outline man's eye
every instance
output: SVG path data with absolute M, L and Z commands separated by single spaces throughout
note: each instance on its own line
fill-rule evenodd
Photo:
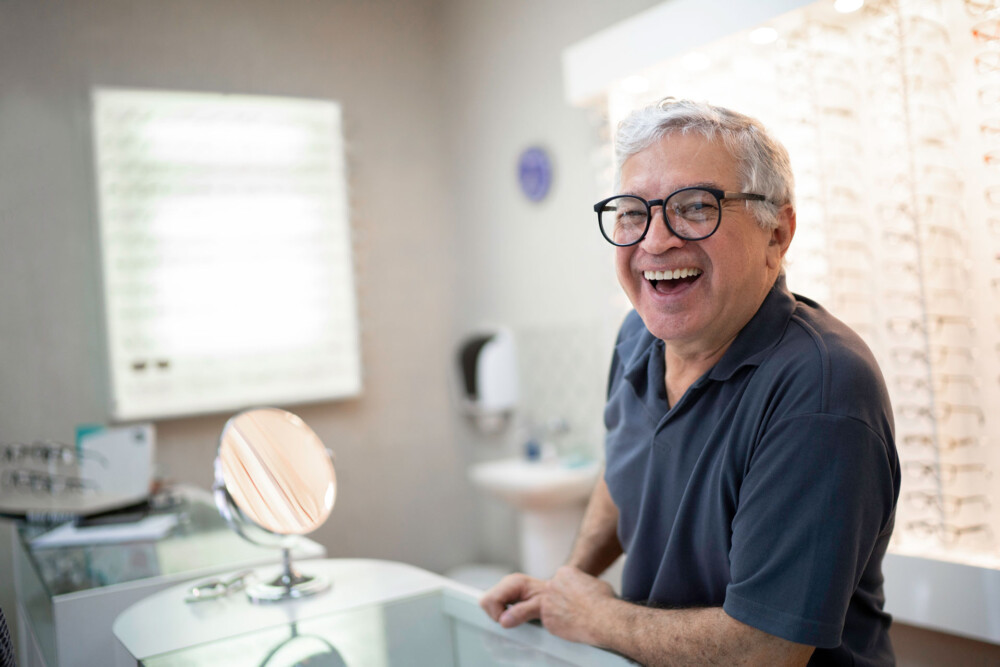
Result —
M 698 217 L 713 214 L 718 208 L 713 204 L 702 202 L 694 202 L 679 207 L 678 211 L 683 217 L 691 216 Z
M 711 209 L 715 207 L 706 203 L 700 202 L 696 202 L 685 205 L 683 209 L 681 209 L 685 212 L 694 211 L 700 211 L 706 209 Z

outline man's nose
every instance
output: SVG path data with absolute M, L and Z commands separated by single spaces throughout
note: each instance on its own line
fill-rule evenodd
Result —
M 645 252 L 652 254 L 660 254 L 672 248 L 679 247 L 686 242 L 674 234 L 667 224 L 662 206 L 657 206 L 653 210 L 649 228 L 643 240 L 640 244 Z

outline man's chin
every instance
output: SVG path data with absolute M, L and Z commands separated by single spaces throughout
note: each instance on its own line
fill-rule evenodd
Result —
M 639 309 L 639 314 L 649 332 L 657 338 L 669 344 L 675 343 L 682 344 L 686 341 L 696 339 L 698 335 L 699 328 L 695 324 L 690 316 L 682 313 L 674 314 L 666 314 L 661 311 L 655 311 L 648 314 Z

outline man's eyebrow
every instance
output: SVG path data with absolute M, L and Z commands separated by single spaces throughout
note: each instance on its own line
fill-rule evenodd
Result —
M 702 181 L 688 184 L 662 194 L 671 194 L 674 192 L 688 188 L 698 188 L 723 189 L 719 184 L 713 181 Z M 639 197 L 642 196 L 632 191 L 622 191 L 617 194 L 620 196 L 627 195 Z
M 705 188 L 717 189 L 721 189 L 717 183 L 712 181 L 703 181 L 690 184 L 679 189 L 698 187 Z

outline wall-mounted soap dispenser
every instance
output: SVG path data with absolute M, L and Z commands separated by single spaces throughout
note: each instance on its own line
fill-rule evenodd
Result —
M 495 331 L 471 336 L 460 345 L 458 362 L 461 372 L 462 399 L 463 410 L 477 428 L 484 433 L 496 433 L 502 430 L 510 420 L 518 400 L 517 354 L 512 333 L 504 328 Z

